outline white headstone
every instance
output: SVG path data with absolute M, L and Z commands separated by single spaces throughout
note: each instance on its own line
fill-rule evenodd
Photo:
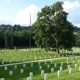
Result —
M 41 75 L 45 74 L 44 73 L 44 70 L 41 70 Z
M 51 72 L 54 72 L 54 68 L 51 68 Z
M 32 80 L 32 77 L 28 77 L 27 80 Z
M 21 68 L 20 73 L 23 73 L 25 71 L 22 69 Z
M 23 64 L 23 68 L 27 67 L 26 66 L 26 64 Z
M 47 68 L 50 68 L 50 65 L 48 63 Z
M 4 64 L 4 61 L 2 61 L 2 64 Z
M 63 62 L 61 62 L 61 66 L 63 66 Z
M 42 57 L 39 58 L 42 59 Z
M 31 68 L 33 65 L 33 63 L 31 63 Z
M 45 74 L 44 75 L 44 80 L 48 80 L 48 73 L 47 73 Z
M 30 72 L 29 75 L 29 77 L 33 77 L 33 72 Z
M 78 63 L 80 63 L 80 60 L 78 60 Z
M 39 66 L 39 70 L 43 69 L 42 68 L 42 66 Z
M 5 66 L 4 69 L 7 70 L 8 70 L 7 66 Z
M 14 65 L 14 68 L 17 69 L 17 65 Z
M 47 61 L 45 61 L 45 64 L 47 64 Z
M 68 65 L 68 69 L 70 69 L 70 65 Z
M 77 64 L 75 64 L 75 69 L 77 66 Z
M 2 78 L 0 80 L 4 80 L 6 79 Z
M 57 67 L 57 64 L 55 62 L 54 67 Z
M 79 67 L 79 72 L 80 70 L 80 65 Z
M 69 64 L 69 62 L 67 61 L 68 66 Z
M 13 75 L 13 71 L 9 71 L 9 75 Z
M 72 68 L 69 68 L 69 74 L 73 73 L 72 72 Z
M 38 62 L 38 65 L 42 64 L 40 63 L 42 62 Z
M 72 63 L 74 64 L 76 62 L 73 61 Z
M 58 76 L 62 75 L 61 74 L 61 71 L 59 69 L 58 71 Z
M 60 67 L 60 71 L 62 71 L 63 67 L 61 65 Z

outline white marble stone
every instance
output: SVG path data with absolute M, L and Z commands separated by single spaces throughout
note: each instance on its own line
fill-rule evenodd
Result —
M 60 71 L 64 70 L 63 69 L 62 65 L 61 67 L 60 65 Z
M 23 68 L 27 67 L 26 66 L 26 64 L 23 64 Z
M 29 75 L 29 77 L 33 77 L 33 72 L 30 72 Z
M 57 64 L 55 62 L 54 67 L 57 67 Z
M 44 80 L 48 80 L 48 73 L 47 73 L 45 74 L 44 75 Z
M 32 80 L 32 77 L 28 77 L 27 80 Z
M 31 63 L 31 67 L 33 67 L 33 63 Z
M 54 72 L 54 68 L 51 68 L 51 73 Z
M 13 71 L 9 71 L 9 75 L 13 75 Z
M 60 76 L 61 75 L 61 71 L 59 69 L 57 75 Z
M 69 68 L 69 74 L 73 73 L 72 72 L 72 68 Z
M 45 74 L 44 73 L 44 70 L 41 70 L 41 75 Z
M 20 73 L 23 73 L 25 71 L 22 69 L 21 68 Z
M 39 70 L 43 69 L 42 68 L 42 66 L 39 66 Z
M 17 65 L 14 65 L 14 69 L 17 69 Z
M 68 65 L 68 69 L 70 69 L 70 65 Z
M 7 66 L 5 66 L 4 69 L 5 71 L 8 70 Z
M 78 63 L 80 63 L 80 60 L 78 60 Z
M 4 80 L 6 79 L 2 78 L 0 80 Z
M 50 65 L 48 63 L 47 68 L 50 68 Z
M 75 69 L 77 66 L 77 64 L 75 64 Z

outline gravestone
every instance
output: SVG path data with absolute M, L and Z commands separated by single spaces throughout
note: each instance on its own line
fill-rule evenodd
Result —
M 47 68 L 50 68 L 50 65 L 48 63 Z
M 31 67 L 33 67 L 33 63 L 31 63 Z
M 62 71 L 63 67 L 61 65 L 60 67 L 60 71 Z
M 20 73 L 23 73 L 25 71 L 22 69 L 21 68 Z
M 28 77 L 27 80 L 32 80 L 32 77 Z
M 54 68 L 51 68 L 51 73 L 54 72 Z
M 17 69 L 17 65 L 14 65 L 14 69 Z
M 13 71 L 9 71 L 9 75 L 13 75 Z
M 70 69 L 70 65 L 68 65 L 68 69 Z
M 4 80 L 6 79 L 2 78 L 0 80 Z
M 45 74 L 44 73 L 44 70 L 41 70 L 41 75 Z
M 58 76 L 62 75 L 61 74 L 61 71 L 59 69 L 58 71 Z
M 48 80 L 48 73 L 47 73 L 45 74 L 44 75 L 44 80 Z
M 5 71 L 8 70 L 7 66 L 5 66 L 4 69 Z
M 69 68 L 69 74 L 73 73 L 72 72 L 72 68 Z
M 29 75 L 29 77 L 33 77 L 33 72 L 30 72 Z
M 42 66 L 39 66 L 39 70 L 43 69 L 42 68 Z
M 26 66 L 26 64 L 23 64 L 23 68 L 27 67 Z

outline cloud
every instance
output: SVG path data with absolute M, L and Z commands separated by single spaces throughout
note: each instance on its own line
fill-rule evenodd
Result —
M 67 0 L 66 2 L 65 0 L 63 5 L 64 11 L 65 11 L 69 13 L 68 16 L 68 20 L 74 24 L 80 24 L 80 9 L 79 11 L 80 7 L 80 2 L 78 1 L 71 2 Z M 79 25 L 78 26 L 79 28 Z
M 10 1 L 10 0 L 6 0 L 8 4 Z
M 30 25 L 30 13 L 31 15 L 31 21 L 32 25 L 36 20 L 37 18 L 37 14 L 39 10 L 40 12 L 40 7 L 39 9 L 36 5 L 32 4 L 31 5 L 22 10 L 18 11 L 16 15 L 14 16 L 13 17 L 8 15 L 9 14 L 1 16 L 0 17 L 0 24 L 10 24 L 14 25 L 15 24 L 26 25 Z
M 18 12 L 16 16 L 14 24 L 15 22 L 15 24 L 19 24 L 23 25 L 21 24 L 25 25 L 25 24 L 29 25 L 30 23 L 30 13 L 31 15 L 31 23 L 33 24 L 36 20 L 38 11 L 40 11 L 40 9 L 35 5 L 32 4 L 26 8 L 25 9 Z

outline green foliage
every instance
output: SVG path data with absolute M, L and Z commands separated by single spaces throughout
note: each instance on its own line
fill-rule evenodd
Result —
M 79 46 L 80 48 L 80 30 L 79 30 L 76 35 L 76 46 Z
M 67 22 L 67 17 L 68 13 L 64 11 L 62 6 L 63 2 L 56 2 L 56 3 L 50 6 L 46 6 L 40 10 L 42 11 L 38 13 L 38 17 L 36 22 L 33 24 L 34 34 L 35 34 L 34 38 L 35 42 L 37 45 L 38 46 L 44 48 L 56 48 L 56 49 L 59 54 L 59 50 L 60 48 L 64 48 L 68 49 L 71 48 L 74 44 L 74 34 L 73 36 L 74 29 L 72 24 L 68 21 Z

